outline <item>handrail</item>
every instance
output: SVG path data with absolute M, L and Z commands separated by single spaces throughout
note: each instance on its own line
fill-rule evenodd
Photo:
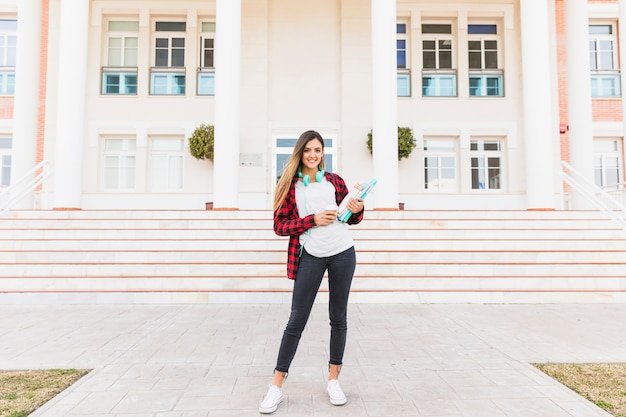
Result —
M 626 232 L 626 221 L 623 214 L 626 213 L 626 207 L 601 188 L 589 180 L 565 161 L 560 161 L 563 168 L 560 173 L 563 180 L 573 188 L 578 191 L 600 210 Z M 599 199 L 598 195 L 603 197 Z M 569 172 L 568 174 L 565 170 Z
M 29 193 L 33 191 L 48 178 L 49 174 L 48 165 L 47 161 L 43 160 L 27 172 L 18 180 L 12 183 L 9 187 L 5 188 L 0 191 L 0 218 L 9 211 Z M 33 176 L 36 172 L 38 175 Z

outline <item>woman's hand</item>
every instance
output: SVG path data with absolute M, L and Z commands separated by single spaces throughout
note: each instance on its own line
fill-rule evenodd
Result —
M 327 210 L 320 213 L 314 215 L 314 219 L 316 226 L 325 226 L 330 224 L 334 221 L 335 221 L 337 217 L 337 213 L 336 210 Z
M 353 213 L 359 213 L 364 210 L 364 204 L 363 199 L 357 198 L 353 199 L 350 199 L 347 205 L 348 210 Z

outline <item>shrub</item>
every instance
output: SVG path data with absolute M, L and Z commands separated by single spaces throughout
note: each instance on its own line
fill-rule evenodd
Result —
M 398 160 L 409 157 L 416 145 L 416 142 L 413 135 L 411 128 L 407 127 L 398 127 Z M 372 130 L 368 134 L 367 146 L 371 154 L 372 153 L 373 145 L 372 136 Z
M 195 158 L 201 160 L 207 159 L 213 162 L 214 156 L 214 125 L 201 124 L 200 126 L 195 129 L 191 137 L 189 139 L 188 137 L 190 154 Z

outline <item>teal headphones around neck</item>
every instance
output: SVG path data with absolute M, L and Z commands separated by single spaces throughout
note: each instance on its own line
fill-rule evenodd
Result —
M 303 179 L 302 180 L 303 184 L 305 187 L 309 185 L 310 181 L 310 179 L 309 175 L 304 175 L 304 178 L 300 169 L 298 172 L 298 177 Z M 325 171 L 321 168 L 317 168 L 319 169 L 315 176 L 316 183 L 317 182 L 321 182 L 324 177 Z

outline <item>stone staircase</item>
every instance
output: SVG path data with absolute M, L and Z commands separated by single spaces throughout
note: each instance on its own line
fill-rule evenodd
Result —
M 273 234 L 271 211 L 134 211 L 96 210 L 72 211 L 25 210 L 15 211 L 0 219 L 0 304 L 23 303 L 289 303 L 292 283 L 285 276 L 287 238 Z M 357 252 L 357 264 L 351 302 L 469 303 L 626 302 L 626 233 L 596 211 L 409 211 L 387 212 L 368 211 L 362 224 L 351 226 Z M 327 285 L 324 281 L 318 301 L 327 301 Z

